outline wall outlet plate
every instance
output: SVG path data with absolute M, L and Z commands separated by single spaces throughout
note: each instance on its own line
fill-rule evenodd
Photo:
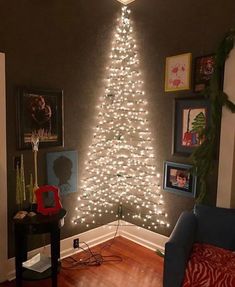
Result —
M 73 240 L 73 247 L 74 249 L 79 248 L 79 238 L 77 238 Z

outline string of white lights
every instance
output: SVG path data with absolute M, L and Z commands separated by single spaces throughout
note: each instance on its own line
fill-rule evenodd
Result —
M 169 226 L 166 220 L 167 216 L 163 207 L 164 203 L 161 195 L 160 174 L 156 171 L 154 150 L 152 144 L 152 136 L 149 127 L 147 105 L 143 88 L 143 83 L 139 69 L 139 62 L 136 42 L 133 36 L 133 30 L 130 18 L 130 10 L 124 6 L 116 28 L 110 56 L 110 64 L 107 68 L 108 74 L 105 95 L 101 97 L 98 109 L 98 118 L 93 139 L 88 152 L 84 175 L 81 181 L 81 187 L 82 195 L 78 197 L 78 205 L 76 209 L 77 214 L 73 220 L 74 224 L 86 224 L 87 228 L 100 223 L 100 218 L 108 214 L 125 220 L 129 222 L 136 221 L 138 225 L 154 230 L 161 226 Z

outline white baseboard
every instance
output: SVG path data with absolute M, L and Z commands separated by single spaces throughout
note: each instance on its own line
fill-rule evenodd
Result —
M 167 237 L 162 235 L 130 224 L 124 221 L 119 222 L 118 232 L 117 229 L 118 221 L 116 221 L 106 225 L 92 229 L 83 233 L 78 234 L 68 238 L 61 240 L 61 251 L 60 255 L 62 259 L 77 253 L 79 252 L 78 250 L 73 248 L 73 239 L 79 238 L 80 245 L 86 250 L 86 245 L 82 243 L 85 242 L 91 247 L 102 243 L 113 238 L 116 233 L 116 236 L 122 236 L 134 242 L 152 250 L 160 249 L 161 251 L 164 250 L 164 246 L 169 237 Z M 9 271 L 7 277 L 9 281 L 15 278 L 15 270 L 14 266 L 15 262 L 15 258 L 9 258 L 8 261 L 8 269 Z M 28 258 L 30 258 L 36 254 L 43 251 L 45 253 L 49 255 L 50 253 L 50 245 L 48 245 L 43 248 L 39 248 L 32 251 L 28 252 Z
M 130 240 L 147 248 L 153 250 L 159 249 L 164 252 L 165 247 L 165 243 L 167 242 L 169 238 L 165 236 L 140 227 L 134 226 L 135 227 L 129 226 L 123 226 L 120 230 L 120 236 L 122 236 Z

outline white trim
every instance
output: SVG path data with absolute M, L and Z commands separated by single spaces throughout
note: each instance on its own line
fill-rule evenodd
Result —
M 160 249 L 162 252 L 164 249 L 165 243 L 167 242 L 169 238 L 165 236 L 140 227 L 123 226 L 120 231 L 120 236 L 122 236 L 132 241 L 145 247 L 149 249 L 154 250 Z
M 83 242 L 85 242 L 91 247 L 95 246 L 113 238 L 115 234 L 116 230 L 116 226 L 119 222 L 113 222 L 112 225 L 108 226 L 103 226 L 95 228 L 90 230 L 65 239 L 61 241 L 61 258 L 65 258 L 72 255 L 73 254 L 77 253 L 77 250 L 73 248 L 73 241 L 74 239 L 79 238 L 80 245 Z M 85 244 L 81 245 L 85 250 L 86 248 Z M 118 237 L 120 234 L 120 230 L 117 234 Z
M 6 281 L 7 267 L 7 233 L 8 235 L 7 228 L 7 180 L 6 147 L 6 106 L 5 83 L 5 54 L 0 52 L 0 143 L 0 181 L 1 185 L 0 192 L 0 251 L 0 282 Z
M 219 166 L 217 198 L 217 206 L 231 208 L 235 208 L 235 167 L 235 115 L 225 107 L 223 107 L 222 114 L 221 128 L 220 145 Z M 227 94 L 232 102 L 235 103 L 235 86 L 234 81 L 235 73 L 234 69 L 235 61 L 235 48 L 230 53 L 229 57 L 226 62 L 225 66 L 224 81 L 224 90 Z
M 62 259 L 72 255 L 78 253 L 78 250 L 73 248 L 73 240 L 78 238 L 81 245 L 85 250 L 87 246 L 81 242 L 85 242 L 91 247 L 102 243 L 113 238 L 116 233 L 118 222 L 118 220 L 107 225 L 102 226 L 73 236 L 65 239 L 61 241 L 61 257 Z M 130 226 L 130 224 L 124 221 L 120 221 L 120 225 L 118 229 L 117 236 L 122 236 L 134 242 L 139 244 L 152 250 L 160 249 L 161 251 L 164 250 L 164 246 L 169 237 L 135 226 Z M 15 276 L 14 265 L 14 258 L 9 258 L 9 271 L 7 275 L 8 280 L 12 280 Z M 43 250 L 40 248 L 27 253 L 29 258 L 33 256 Z M 51 253 L 50 252 L 50 245 L 46 245 L 44 252 L 47 254 Z

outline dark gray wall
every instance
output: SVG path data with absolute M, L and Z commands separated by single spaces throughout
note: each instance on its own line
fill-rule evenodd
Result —
M 45 156 L 47 151 L 72 150 L 78 150 L 79 164 L 78 178 L 81 174 L 86 151 L 92 137 L 92 128 L 95 122 L 95 107 L 97 99 L 104 91 L 105 68 L 110 50 L 113 30 L 121 4 L 114 0 L 51 0 L 47 1 L 35 0 L 0 0 L 0 50 L 6 54 L 7 114 L 8 191 L 9 239 L 9 256 L 13 255 L 11 218 L 16 210 L 15 201 L 15 171 L 13 167 L 13 158 L 22 152 L 16 150 L 16 92 L 18 86 L 22 86 L 64 90 L 64 134 L 65 144 L 63 148 L 59 147 L 39 150 L 39 185 L 46 184 L 46 167 Z M 183 162 L 189 162 L 188 158 L 171 155 L 172 138 L 173 102 L 175 97 L 185 96 L 198 97 L 191 91 L 164 93 L 164 69 L 165 57 L 191 51 L 193 58 L 206 54 L 213 53 L 226 32 L 235 25 L 235 2 L 231 0 L 220 1 L 202 0 L 197 1 L 189 0 L 174 1 L 164 0 L 137 0 L 130 5 L 135 25 L 142 71 L 145 83 L 145 91 L 150 104 L 150 118 L 156 145 L 157 165 L 159 172 L 163 173 L 163 161 L 168 160 Z M 194 203 L 192 199 L 163 192 L 171 229 L 159 231 L 165 235 L 169 235 L 181 211 L 185 209 L 191 209 Z M 63 199 L 63 205 L 68 212 L 62 234 L 63 238 L 85 231 L 78 226 L 74 227 L 71 222 L 76 202 L 77 194 L 71 194 Z M 33 158 L 31 150 L 23 151 L 25 162 L 26 182 L 33 169 Z M 210 195 L 211 204 L 215 202 L 216 190 L 216 180 L 212 180 Z

